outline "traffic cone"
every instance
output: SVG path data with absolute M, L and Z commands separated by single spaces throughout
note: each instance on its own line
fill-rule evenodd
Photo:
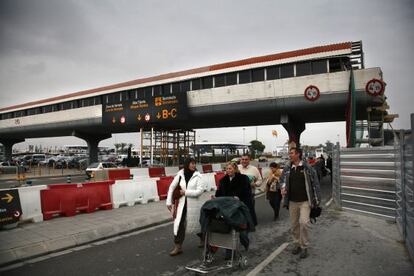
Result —
M 67 183 L 71 183 L 71 177 L 69 174 L 67 177 Z

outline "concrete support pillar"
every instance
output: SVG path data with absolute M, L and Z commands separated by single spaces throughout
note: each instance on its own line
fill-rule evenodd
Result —
M 98 152 L 99 154 L 98 146 L 99 142 L 108 138 L 112 137 L 112 134 L 100 134 L 96 135 L 83 133 L 76 131 L 75 131 L 71 134 L 86 141 L 88 146 L 89 163 L 98 162 Z
M 4 146 L 4 159 L 7 161 L 11 161 L 12 159 L 12 148 L 14 144 L 19 143 L 24 141 L 24 139 L 0 139 L 0 143 Z
M 288 133 L 289 137 L 289 149 L 293 147 L 300 147 L 300 137 L 301 133 L 305 130 L 305 123 L 295 120 L 294 120 L 290 117 L 286 115 L 283 115 L 281 119 L 281 123 Z

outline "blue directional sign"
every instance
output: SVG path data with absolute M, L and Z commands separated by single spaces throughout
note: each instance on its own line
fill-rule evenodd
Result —
M 133 126 L 141 127 L 163 125 L 163 124 L 171 121 L 186 120 L 188 115 L 187 106 L 187 98 L 186 93 L 178 93 L 159 96 L 154 96 L 144 97 L 141 99 L 129 100 L 111 104 L 103 104 L 102 117 L 102 121 L 104 125 L 111 126 L 122 127 L 123 125 L 128 126 L 135 125 Z

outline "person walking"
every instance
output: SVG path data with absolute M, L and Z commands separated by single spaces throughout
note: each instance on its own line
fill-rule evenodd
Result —
M 226 166 L 226 174 L 220 181 L 219 187 L 215 194 L 215 197 L 223 197 L 225 196 L 230 197 L 234 197 L 238 199 L 246 205 L 249 210 L 250 214 L 254 213 L 254 209 L 251 192 L 250 183 L 248 176 L 244 175 L 239 172 L 238 167 L 235 163 L 229 162 Z M 227 260 L 231 259 L 231 249 L 226 249 L 225 259 Z M 253 215 L 252 217 L 253 222 L 254 224 Z
M 292 250 L 292 254 L 296 255 L 300 253 L 300 258 L 306 258 L 308 254 L 310 227 L 310 214 L 311 208 L 320 204 L 321 198 L 318 177 L 314 169 L 306 162 L 301 160 L 302 158 L 302 149 L 292 147 L 289 151 L 290 162 L 283 170 L 281 179 L 282 187 L 282 195 L 284 195 L 284 206 L 288 207 L 291 221 L 291 229 L 294 245 L 294 249 Z
M 184 168 L 177 173 L 169 187 L 166 203 L 167 207 L 170 212 L 175 208 L 176 210 L 173 229 L 175 246 L 169 254 L 173 257 L 182 253 L 182 245 L 185 237 L 185 233 L 197 233 L 201 239 L 201 231 L 199 221 L 200 209 L 205 200 L 202 196 L 206 189 L 206 185 L 203 180 L 201 174 L 196 169 L 196 161 L 192 158 L 187 158 L 184 163 Z M 173 195 L 177 198 L 178 206 L 173 206 Z
M 249 208 L 250 212 L 254 211 L 254 209 L 251 198 L 252 200 L 250 185 L 250 181 L 248 177 L 244 175 L 239 172 L 238 167 L 235 163 L 230 162 L 226 164 L 226 174 L 220 181 L 219 187 L 215 193 L 215 197 L 221 197 L 225 196 L 236 197 L 241 201 Z
M 255 227 L 258 223 L 256 214 L 255 209 L 255 194 L 256 188 L 261 186 L 262 182 L 262 177 L 259 171 L 255 166 L 251 165 L 250 164 L 250 156 L 246 154 L 245 154 L 241 156 L 240 163 L 238 166 L 238 168 L 241 174 L 247 175 L 249 177 L 251 190 L 252 198 L 253 209 L 251 213 L 252 218 L 255 225 Z
M 269 164 L 270 170 L 270 171 L 265 179 L 265 181 L 266 187 L 265 185 L 266 198 L 268 201 L 274 212 L 274 215 L 273 220 L 277 220 L 279 216 L 279 213 L 282 196 L 281 193 L 280 177 L 282 173 L 280 167 L 280 165 L 274 162 L 273 162 Z

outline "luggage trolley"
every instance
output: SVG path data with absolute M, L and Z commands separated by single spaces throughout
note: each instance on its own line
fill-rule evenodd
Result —
M 224 222 L 224 220 L 216 219 L 211 219 L 208 229 L 205 235 L 204 244 L 203 258 L 200 264 L 198 264 L 191 266 L 186 266 L 186 269 L 201 274 L 205 274 L 238 267 L 244 269 L 247 265 L 247 256 L 241 253 L 240 248 L 240 242 L 239 233 Z M 215 258 L 215 252 L 219 248 L 228 249 L 232 250 L 231 259 L 228 261 L 218 262 Z

